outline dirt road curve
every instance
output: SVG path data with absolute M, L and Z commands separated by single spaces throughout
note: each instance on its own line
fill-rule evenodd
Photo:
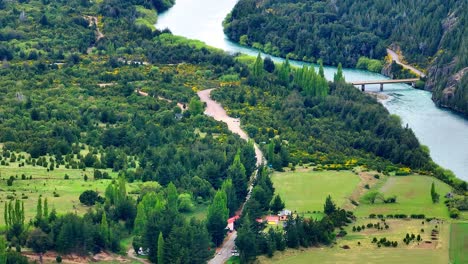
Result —
M 405 64 L 401 62 L 399 57 L 397 53 L 395 51 L 388 49 L 387 48 L 387 52 L 395 62 L 405 68 L 410 70 L 411 71 L 415 73 L 420 77 L 425 77 L 425 74 L 419 70 L 409 65 Z
M 213 117 L 215 120 L 223 122 L 227 124 L 230 131 L 234 133 L 239 135 L 243 140 L 249 140 L 248 135 L 241 129 L 240 122 L 239 118 L 233 118 L 228 116 L 222 105 L 211 99 L 210 95 L 213 88 L 208 90 L 204 90 L 197 93 L 201 101 L 206 103 L 207 106 L 204 113 L 209 116 Z M 232 255 L 232 251 L 235 245 L 235 240 L 237 236 L 236 230 L 235 232 L 230 233 L 223 243 L 221 247 L 217 250 L 216 255 L 207 263 L 212 264 L 221 264 L 226 262 Z M 264 158 L 263 154 L 259 148 L 257 144 L 254 145 L 256 155 L 257 163 L 257 167 L 264 163 Z M 255 172 L 249 186 L 249 192 L 246 198 L 246 202 L 250 198 L 250 194 L 253 187 L 252 180 L 256 178 L 257 173 Z
M 207 90 L 202 90 L 197 93 L 201 101 L 206 103 L 207 107 L 204 113 L 209 116 L 213 117 L 215 120 L 223 122 L 227 124 L 230 131 L 234 133 L 239 135 L 243 140 L 249 140 L 249 138 L 245 131 L 241 130 L 240 119 L 228 116 L 222 105 L 215 101 L 211 99 L 210 94 L 215 89 L 209 89 Z M 258 146 L 255 143 L 255 151 L 257 159 L 257 167 L 263 163 L 264 159 L 263 155 Z

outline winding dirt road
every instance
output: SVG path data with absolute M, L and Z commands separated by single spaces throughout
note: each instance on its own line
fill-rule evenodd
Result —
M 245 131 L 241 130 L 240 120 L 237 118 L 233 118 L 228 116 L 222 105 L 215 101 L 211 99 L 210 94 L 215 89 L 210 89 L 206 90 L 202 90 L 197 93 L 201 101 L 206 103 L 205 115 L 212 116 L 215 120 L 223 122 L 227 124 L 230 131 L 239 135 L 243 139 L 247 141 L 250 139 Z M 235 245 L 235 240 L 237 236 L 237 232 L 233 230 L 224 241 L 221 247 L 217 250 L 216 255 L 207 263 L 212 264 L 220 264 L 224 263 L 231 257 L 232 253 L 231 253 Z M 257 167 L 263 164 L 265 160 L 263 154 L 257 144 L 254 144 L 255 152 L 256 153 Z M 256 170 L 252 176 L 251 182 L 249 186 L 249 191 L 245 201 L 241 209 L 241 213 L 245 203 L 249 200 L 250 196 L 253 186 L 253 180 L 257 177 L 257 172 Z
M 250 139 L 245 131 L 243 131 L 241 127 L 239 118 L 233 118 L 228 116 L 222 105 L 215 101 L 211 99 L 210 95 L 214 88 L 200 91 L 197 94 L 202 102 L 205 102 L 207 107 L 204 112 L 206 116 L 207 115 L 214 118 L 215 120 L 223 122 L 227 124 L 230 131 L 239 135 L 243 139 L 247 141 Z M 264 158 L 263 154 L 259 148 L 257 144 L 254 145 L 256 155 L 257 163 L 257 167 L 264 163 Z
M 425 77 L 425 74 L 421 71 L 410 65 L 404 64 L 406 63 L 401 62 L 399 55 L 394 51 L 390 49 L 387 48 L 387 52 L 391 57 L 393 61 L 405 68 L 413 72 L 419 76 L 420 77 Z

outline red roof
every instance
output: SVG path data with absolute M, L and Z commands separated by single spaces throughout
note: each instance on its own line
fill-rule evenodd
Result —
M 279 216 L 267 216 L 266 219 L 267 222 L 279 221 Z
M 239 220 L 239 216 L 235 215 L 237 216 L 234 216 L 228 219 L 227 222 L 230 223 L 234 223 L 238 218 Z

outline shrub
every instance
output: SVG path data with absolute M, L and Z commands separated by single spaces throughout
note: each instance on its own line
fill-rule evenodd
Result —
M 370 218 L 372 219 L 376 217 L 376 215 L 374 214 L 370 214 L 369 217 Z
M 460 214 L 459 210 L 456 208 L 450 208 L 450 212 L 449 213 L 451 218 L 458 218 Z
M 62 261 L 62 258 L 59 254 L 56 258 L 56 262 L 59 263 L 63 262 Z
M 69 179 L 69 175 L 67 174 L 65 174 L 64 179 L 67 180 Z
M 92 190 L 87 190 L 83 192 L 79 197 L 80 202 L 84 204 L 84 205 L 91 206 L 95 204 L 97 202 L 103 202 L 103 198 L 99 196 L 97 192 Z

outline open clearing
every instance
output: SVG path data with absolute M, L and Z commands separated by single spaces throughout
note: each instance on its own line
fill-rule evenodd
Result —
M 454 223 L 451 225 L 450 248 L 450 257 L 451 263 L 457 264 L 468 263 L 468 223 Z
M 292 263 L 296 264 L 307 263 L 395 263 L 449 263 L 449 245 L 450 223 L 446 222 L 435 222 L 429 223 L 422 220 L 413 220 L 387 219 L 388 229 L 379 230 L 374 228 L 367 228 L 363 231 L 359 232 L 352 232 L 353 225 L 367 225 L 369 222 L 375 224 L 379 222 L 383 224 L 382 220 L 378 219 L 360 219 L 344 229 L 349 233 L 343 238 L 337 240 L 337 244 L 330 248 L 289 249 L 283 252 L 276 252 L 274 256 L 270 259 L 264 256 L 259 257 L 260 263 Z M 389 248 L 384 247 L 378 248 L 377 245 L 371 242 L 374 236 L 378 239 L 386 237 L 389 240 L 398 242 L 398 246 Z M 422 242 L 412 242 L 407 245 L 403 243 L 403 239 L 407 233 L 416 235 L 421 235 Z M 431 229 L 437 230 L 436 240 L 432 239 Z M 345 245 L 349 246 L 351 249 L 341 249 Z M 463 252 L 459 248 L 457 252 Z M 362 245 L 357 245 L 359 241 Z M 424 232 L 420 231 L 424 228 Z
M 390 229 L 379 230 L 372 228 L 359 232 L 351 232 L 352 226 L 380 222 L 380 219 L 361 219 L 345 228 L 349 234 L 342 239 L 338 239 L 337 243 L 334 247 L 301 249 L 289 249 L 283 252 L 276 252 L 272 259 L 263 256 L 259 257 L 260 263 L 293 263 L 297 264 L 320 263 L 373 263 L 381 264 L 394 263 L 423 263 L 446 264 L 449 260 L 448 245 L 450 229 L 450 223 L 426 223 L 422 224 L 422 220 L 406 220 L 386 219 Z M 376 244 L 371 243 L 373 236 L 379 239 L 385 237 L 390 240 L 398 242 L 398 246 L 388 248 L 384 247 L 378 248 Z M 402 241 L 407 233 L 420 234 L 423 240 L 421 243 L 411 242 L 408 246 Z M 432 228 L 438 230 L 437 241 L 432 240 L 431 232 Z M 351 249 L 341 249 L 343 245 L 348 245 Z M 425 232 L 421 232 L 421 228 L 425 228 Z M 430 245 L 424 241 L 431 241 Z M 357 242 L 361 243 L 360 247 Z
M 272 180 L 277 193 L 279 194 L 285 203 L 287 209 L 301 213 L 306 212 L 319 211 L 323 211 L 323 205 L 327 196 L 331 195 L 333 200 L 338 206 L 342 206 L 358 184 L 360 180 L 358 176 L 349 171 L 323 171 L 319 172 L 310 171 L 306 172 L 295 172 L 273 173 Z
M 79 198 L 80 194 L 86 190 L 91 190 L 98 191 L 102 197 L 106 188 L 112 181 L 108 179 L 93 180 L 93 172 L 90 168 L 85 171 L 78 169 L 72 169 L 58 168 L 48 172 L 46 168 L 35 166 L 15 167 L 11 166 L 0 166 L 0 173 L 1 177 L 0 184 L 0 203 L 2 203 L 0 211 L 3 212 L 3 202 L 9 201 L 8 196 L 13 197 L 24 201 L 25 213 L 26 221 L 35 216 L 38 198 L 41 196 L 43 200 L 47 197 L 48 201 L 49 213 L 54 207 L 59 214 L 69 212 L 75 212 L 79 214 L 84 214 L 90 207 L 84 206 L 80 203 Z M 137 183 L 133 183 L 127 185 L 127 191 L 131 191 L 139 188 Z M 11 176 L 18 177 L 18 179 L 14 180 L 12 186 L 7 186 L 7 179 Z M 112 177 L 116 177 L 116 173 L 106 170 Z M 0 219 L 0 226 L 5 224 L 2 216 Z M 21 174 L 25 174 L 27 179 L 21 180 Z M 68 181 L 64 179 L 66 173 L 69 177 Z M 88 175 L 88 180 L 84 181 L 84 175 Z M 58 194 L 58 197 L 54 197 L 54 192 Z M 28 178 L 32 175 L 32 179 Z
M 275 253 L 274 257 L 269 259 L 264 256 L 259 258 L 260 263 L 288 263 L 303 264 L 316 263 L 331 264 L 370 263 L 374 264 L 403 263 L 421 263 L 444 264 L 448 263 L 448 257 L 443 254 L 444 250 L 417 249 L 395 248 L 381 248 L 373 250 L 361 249 L 352 249 L 346 250 L 339 248 L 310 248 L 312 249 L 298 250 L 288 250 L 284 252 Z
M 378 189 L 381 192 L 387 197 L 393 195 L 397 195 L 397 202 L 393 204 L 385 204 L 380 202 L 375 204 L 362 204 L 356 208 L 355 213 L 356 216 L 367 216 L 372 213 L 377 214 L 405 214 L 409 215 L 414 214 L 424 214 L 428 217 L 448 218 L 448 210 L 444 203 L 445 200 L 444 195 L 451 191 L 451 187 L 444 183 L 432 177 L 416 175 L 410 176 L 397 176 L 389 177 L 387 181 L 382 187 Z M 440 202 L 436 204 L 433 204 L 431 199 L 430 192 L 432 182 L 435 183 L 436 192 L 440 194 Z

